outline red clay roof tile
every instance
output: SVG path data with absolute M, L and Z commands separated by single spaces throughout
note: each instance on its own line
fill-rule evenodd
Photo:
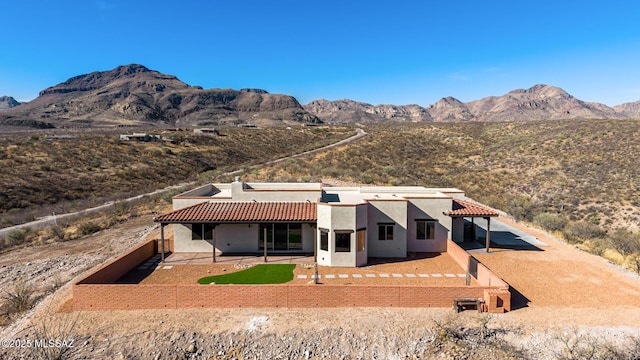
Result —
M 497 212 L 489 208 L 479 204 L 466 201 L 458 199 L 453 199 L 452 210 L 445 211 L 445 215 L 456 217 L 492 217 L 499 216 Z
M 212 222 L 252 222 L 285 221 L 294 221 L 298 222 L 317 221 L 317 217 L 316 204 L 307 202 L 204 202 L 195 205 L 160 215 L 154 218 L 154 222 L 173 223 Z

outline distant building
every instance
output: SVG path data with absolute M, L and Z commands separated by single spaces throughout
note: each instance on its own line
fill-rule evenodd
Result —
M 204 134 L 215 135 L 219 136 L 220 134 L 218 130 L 214 128 L 198 128 L 200 129 L 195 129 L 192 131 L 196 134 Z
M 134 133 L 129 135 L 125 134 L 121 134 L 120 136 L 120 140 L 123 141 L 138 141 L 147 142 L 154 141 L 158 141 L 162 140 L 160 135 L 154 135 L 143 133 Z

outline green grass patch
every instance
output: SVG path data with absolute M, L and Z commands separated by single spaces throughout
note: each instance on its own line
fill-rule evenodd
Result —
M 227 274 L 205 277 L 198 280 L 198 284 L 209 284 L 213 283 L 218 284 L 276 284 L 285 283 L 293 280 L 294 276 L 293 271 L 296 265 L 294 264 L 260 264 L 244 270 Z

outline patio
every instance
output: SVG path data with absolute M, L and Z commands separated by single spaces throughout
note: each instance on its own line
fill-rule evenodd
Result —
M 165 258 L 165 265 L 212 265 L 212 253 L 192 252 L 182 252 L 180 253 L 172 253 Z M 254 264 L 260 264 L 264 263 L 264 255 L 248 254 L 232 254 L 230 255 L 216 254 L 216 264 L 239 264 L 243 265 Z M 314 259 L 313 255 L 299 254 L 301 255 L 269 255 L 267 263 L 286 264 L 314 264 Z
M 447 253 L 419 253 L 407 258 L 372 258 L 367 266 L 355 268 L 347 267 L 334 267 L 318 266 L 319 283 L 330 284 L 395 285 L 466 285 L 466 273 Z M 239 271 L 260 264 L 264 264 L 264 257 L 255 255 L 230 255 L 218 256 L 216 264 L 212 262 L 211 253 L 175 253 L 168 256 L 163 265 L 158 255 L 141 264 L 123 276 L 117 283 L 140 284 L 196 284 L 198 280 L 203 277 Z M 315 284 L 315 269 L 313 256 L 297 255 L 281 255 L 279 256 L 269 256 L 267 264 L 296 264 L 293 280 L 286 284 Z M 471 277 L 470 285 L 477 285 L 476 281 Z

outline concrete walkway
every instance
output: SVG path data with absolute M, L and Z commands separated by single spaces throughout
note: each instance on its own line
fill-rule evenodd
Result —
M 173 253 L 165 258 L 165 265 L 208 265 L 213 264 L 212 254 L 200 252 L 186 252 L 182 253 Z M 216 264 L 237 264 L 252 265 L 265 263 L 264 256 L 258 255 L 225 255 L 217 254 L 216 259 Z M 305 254 L 293 255 L 269 255 L 267 259 L 269 264 L 297 264 L 314 266 L 314 258 Z M 161 258 L 157 254 L 158 259 Z
M 502 222 L 496 218 L 491 219 L 491 234 L 490 238 L 491 242 L 491 247 L 518 250 L 542 250 L 541 248 L 549 245 L 541 241 L 536 237 L 528 233 Z M 486 239 L 486 235 L 487 221 L 482 218 L 477 218 L 473 221 L 477 227 L 477 231 L 476 235 L 478 239 Z M 476 250 L 476 248 L 485 248 L 481 240 L 477 243 L 469 244 L 460 244 L 467 250 Z

